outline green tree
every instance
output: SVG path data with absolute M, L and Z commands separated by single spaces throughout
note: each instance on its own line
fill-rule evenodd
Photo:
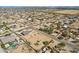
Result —
M 41 27 L 39 30 L 47 33 L 50 34 L 52 33 L 53 29 L 52 27 L 48 27 L 43 29 Z

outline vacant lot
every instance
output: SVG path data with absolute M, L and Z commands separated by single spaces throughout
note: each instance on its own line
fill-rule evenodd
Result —
M 79 14 L 79 10 L 55 10 L 57 11 L 53 10 L 55 11 L 50 11 L 50 12 L 63 14 Z

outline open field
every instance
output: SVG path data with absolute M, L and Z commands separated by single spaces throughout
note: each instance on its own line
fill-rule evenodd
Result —
M 53 10 L 55 11 L 51 11 L 49 12 L 54 13 L 65 14 L 79 14 L 79 10 Z

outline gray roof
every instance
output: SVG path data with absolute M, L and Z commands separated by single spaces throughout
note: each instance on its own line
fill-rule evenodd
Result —
M 0 39 L 3 43 L 12 42 L 10 41 L 15 41 L 16 37 L 14 35 L 10 35 L 8 36 L 0 37 Z

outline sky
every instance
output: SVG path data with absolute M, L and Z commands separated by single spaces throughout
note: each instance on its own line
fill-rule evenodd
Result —
M 79 1 L 77 0 L 0 0 L 0 6 L 76 6 L 74 5 L 79 6 L 79 2 L 78 4 Z

